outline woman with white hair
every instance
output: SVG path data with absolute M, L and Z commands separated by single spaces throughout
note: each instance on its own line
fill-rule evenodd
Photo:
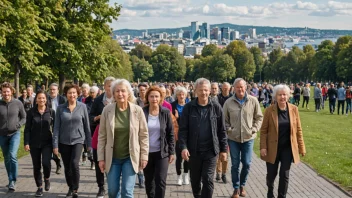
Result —
M 187 185 L 191 182 L 189 182 L 188 163 L 187 161 L 182 159 L 181 153 L 182 151 L 179 146 L 178 137 L 176 133 L 175 137 L 176 145 L 176 165 L 177 181 L 177 185 L 179 186 L 183 185 Z M 185 87 L 178 86 L 175 90 L 176 99 L 172 104 L 171 102 L 172 110 L 172 114 L 176 117 L 178 125 L 180 122 L 180 117 L 182 116 L 182 112 L 187 100 L 186 101 L 187 93 L 188 93 L 186 88 Z M 182 175 L 181 169 L 182 165 L 182 160 L 183 162 L 183 178 Z
M 135 179 L 136 173 L 145 168 L 148 162 L 149 144 L 149 139 L 148 128 L 145 116 L 141 107 L 133 103 L 135 99 L 130 83 L 124 79 L 113 81 L 111 88 L 111 92 L 113 95 L 115 101 L 104 108 L 100 120 L 100 125 L 98 139 L 98 145 L 97 149 L 98 155 L 99 167 L 101 171 L 107 173 L 108 193 L 109 198 L 117 198 L 119 195 L 124 198 L 129 198 L 133 197 L 133 192 L 135 184 Z M 120 184 L 120 178 L 122 182 Z
M 279 163 L 281 162 L 279 176 L 278 198 L 282 198 L 286 197 L 288 188 L 290 167 L 293 161 L 297 165 L 300 161 L 299 153 L 300 154 L 305 157 L 306 152 L 298 109 L 296 106 L 288 103 L 290 92 L 290 88 L 285 85 L 276 85 L 272 94 L 277 104 L 271 106 L 266 109 L 260 132 L 260 154 L 262 160 L 266 161 L 267 173 L 267 183 L 268 189 L 267 198 L 274 198 L 274 194 L 273 192 L 275 179 L 277 175 Z

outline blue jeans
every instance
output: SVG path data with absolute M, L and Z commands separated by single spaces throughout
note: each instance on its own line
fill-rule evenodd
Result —
M 113 159 L 112 162 L 111 167 L 107 176 L 108 190 L 108 194 L 109 198 L 119 198 L 120 196 L 124 198 L 133 198 L 133 194 L 136 178 L 136 172 L 134 171 L 130 157 L 129 158 L 123 159 Z M 122 175 L 122 181 L 120 185 L 120 180 L 120 179 Z M 121 190 L 120 192 L 120 187 L 121 185 Z
M 18 167 L 17 154 L 20 142 L 20 131 L 16 131 L 13 135 L 9 136 L 0 136 L 0 145 L 3 153 L 4 161 L 8 176 L 9 182 L 18 180 L 17 179 L 18 171 Z
M 248 176 L 249 173 L 252 156 L 254 141 L 255 140 L 251 140 L 247 142 L 241 143 L 236 142 L 231 140 L 228 140 L 229 145 L 230 149 L 231 162 L 232 164 L 231 168 L 231 172 L 233 187 L 235 189 L 239 189 L 240 186 L 245 186 Z M 240 162 L 242 162 L 242 167 L 241 174 L 239 168 L 240 166 Z

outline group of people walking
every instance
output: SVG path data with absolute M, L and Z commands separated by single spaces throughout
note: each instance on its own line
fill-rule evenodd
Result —
M 126 80 L 109 77 L 104 80 L 104 93 L 98 96 L 96 88 L 89 88 L 88 94 L 81 94 L 81 88 L 74 84 L 66 86 L 64 90 L 65 98 L 61 101 L 61 96 L 52 97 L 51 91 L 59 86 L 51 84 L 49 94 L 39 90 L 34 97 L 32 107 L 26 111 L 23 103 L 14 98 L 14 88 L 8 83 L 1 84 L 2 98 L 0 102 L 0 145 L 2 149 L 9 178 L 9 190 L 14 191 L 17 178 L 17 151 L 20 139 L 20 127 L 25 124 L 24 149 L 29 151 L 32 157 L 34 178 L 37 186 L 36 196 L 43 196 L 43 190 L 50 191 L 50 173 L 52 156 L 63 161 L 66 182 L 68 186 L 66 197 L 78 197 L 80 175 L 79 164 L 82 153 L 86 153 L 96 174 L 96 181 L 99 188 L 97 197 L 104 197 L 105 192 L 104 181 L 105 175 L 108 186 L 107 193 L 109 197 L 133 197 L 136 176 L 145 183 L 146 196 L 160 198 L 165 196 L 169 164 L 176 162 L 177 185 L 191 185 L 194 197 L 209 198 L 213 196 L 214 179 L 228 183 L 226 176 L 228 158 L 231 158 L 231 177 L 233 188 L 232 198 L 245 197 L 247 193 L 245 188 L 250 169 L 254 142 L 258 131 L 260 131 L 260 154 L 267 167 L 267 175 L 268 197 L 273 198 L 274 183 L 280 163 L 278 197 L 286 197 L 291 163 L 299 163 L 299 156 L 306 154 L 298 108 L 289 103 L 291 91 L 287 85 L 278 85 L 272 88 L 270 95 L 275 102 L 268 106 L 263 116 L 258 97 L 248 92 L 248 84 L 241 78 L 236 79 L 232 87 L 229 83 L 222 83 L 220 92 L 220 85 L 203 78 L 198 79 L 191 87 L 178 85 L 171 90 L 166 84 L 152 85 L 142 83 L 135 86 Z M 44 180 L 41 173 L 41 166 L 43 166 Z M 191 95 L 197 96 L 192 99 Z

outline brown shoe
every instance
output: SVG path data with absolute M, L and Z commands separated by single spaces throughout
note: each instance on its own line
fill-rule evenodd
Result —
M 239 189 L 235 189 L 231 197 L 232 198 L 239 198 Z
M 245 197 L 246 195 L 246 190 L 245 192 L 243 185 L 242 187 L 241 185 L 239 194 L 241 197 Z

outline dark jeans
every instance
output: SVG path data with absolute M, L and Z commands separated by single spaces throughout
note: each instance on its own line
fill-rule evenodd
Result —
M 148 198 L 165 198 L 166 182 L 168 169 L 169 163 L 168 164 L 169 158 L 170 157 L 161 158 L 161 153 L 159 152 L 155 152 L 153 153 L 149 153 L 148 163 L 145 169 L 144 168 L 145 183 L 146 193 Z
M 336 104 L 336 98 L 332 99 L 329 99 L 329 105 L 330 113 L 334 113 Z
M 321 104 L 321 99 L 319 98 L 315 98 L 315 110 L 320 110 Z
M 303 96 L 303 100 L 302 107 L 303 108 L 306 102 L 306 108 L 308 106 L 309 100 L 310 97 L 308 96 Z
M 273 195 L 274 183 L 275 179 L 277 175 L 279 163 L 281 163 L 280 168 L 279 177 L 278 198 L 285 198 L 287 193 L 289 181 L 289 175 L 291 164 L 293 160 L 293 157 L 291 147 L 290 147 L 282 149 L 278 148 L 275 164 L 267 163 L 269 162 L 266 163 L 267 169 L 267 177 L 266 177 L 268 189 L 268 193 L 268 197 L 270 197 L 269 195 Z
M 327 96 L 323 96 L 322 105 L 322 109 L 324 109 L 325 105 L 325 101 L 327 100 Z
M 342 116 L 344 114 L 344 110 L 345 100 L 338 100 L 338 111 L 337 111 L 339 115 L 340 110 L 340 106 L 342 106 L 341 111 Z
M 350 98 L 347 98 L 346 101 L 346 113 L 347 115 L 349 111 L 351 114 L 352 109 L 352 105 L 351 107 L 352 103 L 352 102 Z
M 300 95 L 295 95 L 294 97 L 296 107 L 297 106 L 298 106 L 300 102 Z
M 65 170 L 65 176 L 67 184 L 71 190 L 78 190 L 80 177 L 79 166 L 80 157 L 83 149 L 83 144 L 67 145 L 59 143 L 59 148 L 63 162 Z
M 213 194 L 214 187 L 213 180 L 216 166 L 217 158 L 219 156 L 207 157 L 202 157 L 202 155 L 194 156 L 191 155 L 189 161 L 190 173 L 191 185 L 194 197 L 197 198 L 212 198 Z M 201 184 L 202 181 L 203 187 Z
M 95 149 L 93 149 L 93 155 L 95 166 L 96 177 L 96 181 L 98 185 L 98 187 L 104 187 L 104 175 L 100 170 L 99 166 L 99 162 L 97 161 L 98 157 L 97 156 L 97 150 Z
M 182 174 L 181 170 L 182 162 L 183 160 L 183 169 L 184 173 L 188 173 L 189 167 L 188 168 L 188 163 L 187 161 L 182 159 L 181 153 L 182 153 L 181 149 L 180 149 L 178 141 L 176 141 L 176 160 L 175 165 L 176 163 L 176 169 L 177 175 L 181 175 Z
M 41 167 L 43 166 L 43 171 L 45 180 L 50 178 L 51 164 L 51 160 L 53 148 L 51 144 L 48 145 L 41 148 L 37 148 L 31 147 L 30 149 L 31 159 L 32 157 L 33 171 L 34 177 L 37 187 L 41 187 L 43 182 L 42 179 Z

